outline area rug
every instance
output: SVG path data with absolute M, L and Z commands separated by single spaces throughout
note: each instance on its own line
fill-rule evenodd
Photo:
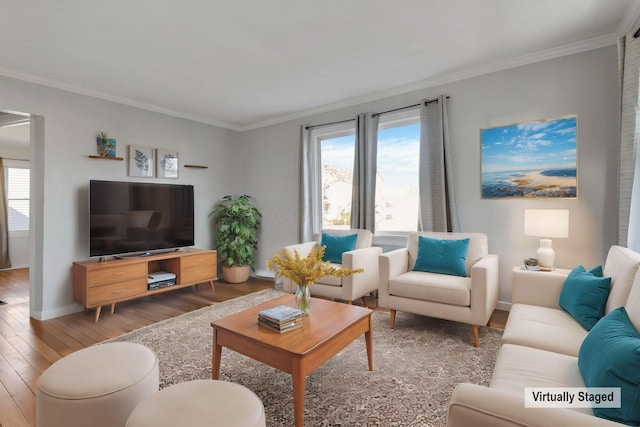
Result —
M 305 426 L 446 426 L 447 406 L 452 392 L 456 384 L 464 382 L 486 385 L 490 379 L 502 331 L 480 327 L 480 348 L 473 348 L 471 329 L 468 325 L 398 312 L 394 331 L 389 328 L 389 312 L 377 311 L 373 315 L 374 371 L 368 371 L 364 337 L 359 338 L 307 377 L 305 396 Z M 210 322 L 284 294 L 278 291 L 269 289 L 197 310 L 132 332 L 111 340 L 141 343 L 154 350 L 159 359 L 161 388 L 177 383 L 195 379 L 211 379 L 212 330 Z M 220 379 L 241 384 L 254 391 L 264 403 L 268 427 L 294 426 L 291 376 L 225 348 L 222 353 Z

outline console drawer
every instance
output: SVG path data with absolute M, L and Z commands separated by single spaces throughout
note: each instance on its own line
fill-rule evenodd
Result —
M 215 252 L 207 252 L 203 253 L 198 253 L 186 256 L 184 256 L 180 259 L 181 267 L 184 271 L 184 269 L 196 268 L 208 265 L 215 267 L 217 262 L 217 257 Z
M 147 282 L 144 276 L 138 278 L 111 284 L 91 287 L 88 291 L 87 298 L 87 306 L 92 306 L 106 304 L 110 304 L 118 300 L 126 299 L 130 297 L 146 293 L 147 291 Z
M 100 286 L 116 282 L 122 282 L 136 278 L 146 278 L 146 263 L 138 263 L 136 264 L 132 264 L 120 266 L 106 266 L 108 267 L 94 269 L 88 272 L 87 283 L 88 287 Z
M 212 280 L 216 278 L 217 269 L 215 264 L 209 264 L 183 270 L 181 280 L 183 284 L 187 284 L 191 283 L 195 284 L 205 282 Z

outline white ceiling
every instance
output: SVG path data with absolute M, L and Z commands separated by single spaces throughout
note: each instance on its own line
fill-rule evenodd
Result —
M 0 0 L 0 74 L 238 130 L 245 130 L 305 115 L 540 60 L 613 44 L 617 36 L 631 29 L 640 12 L 640 0 L 200 0 L 163 1 L 153 0 L 117 1 L 85 0 Z

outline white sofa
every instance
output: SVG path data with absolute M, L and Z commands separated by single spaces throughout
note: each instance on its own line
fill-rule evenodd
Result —
M 580 347 L 588 332 L 559 306 L 559 299 L 567 274 L 539 272 L 514 281 L 511 308 L 489 387 L 465 383 L 457 386 L 451 397 L 448 416 L 448 426 L 618 426 L 622 424 L 594 416 L 591 408 L 524 408 L 524 387 L 586 387 L 577 363 Z M 611 277 L 611 289 L 606 303 L 605 314 L 621 306 L 625 307 L 635 328 L 640 328 L 640 254 L 619 246 L 611 246 L 604 267 L 604 276 Z
M 382 248 L 372 246 L 373 235 L 370 230 L 356 229 L 346 230 L 323 230 L 324 233 L 339 236 L 357 234 L 355 249 L 342 253 L 342 263 L 332 263 L 332 266 L 339 268 L 348 268 L 352 269 L 363 268 L 364 272 L 345 277 L 327 276 L 321 278 L 309 287 L 311 295 L 334 299 L 343 300 L 350 304 L 355 300 L 362 298 L 365 304 L 364 296 L 378 290 L 379 273 L 378 266 L 378 257 L 382 252 Z M 322 234 L 317 234 L 313 241 L 289 246 L 283 248 L 293 255 L 295 249 L 301 257 L 306 257 L 315 248 L 319 246 L 322 240 Z M 287 278 L 283 278 L 283 291 L 291 293 L 296 293 L 297 285 Z

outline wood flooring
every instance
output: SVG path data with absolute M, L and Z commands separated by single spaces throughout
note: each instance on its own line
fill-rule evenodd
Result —
M 243 284 L 229 284 L 222 281 L 215 282 L 215 296 L 207 283 L 117 304 L 114 315 L 104 310 L 98 323 L 94 323 L 94 310 L 80 312 L 44 321 L 37 321 L 29 317 L 29 278 L 28 269 L 0 270 L 0 301 L 7 303 L 0 305 L 0 427 L 35 427 L 35 392 L 39 375 L 55 361 L 75 351 L 157 322 L 219 302 L 261 290 L 274 287 L 273 281 L 253 278 Z M 507 312 L 496 311 L 490 322 L 491 327 L 505 327 Z M 376 298 L 367 298 L 367 307 L 376 308 Z

